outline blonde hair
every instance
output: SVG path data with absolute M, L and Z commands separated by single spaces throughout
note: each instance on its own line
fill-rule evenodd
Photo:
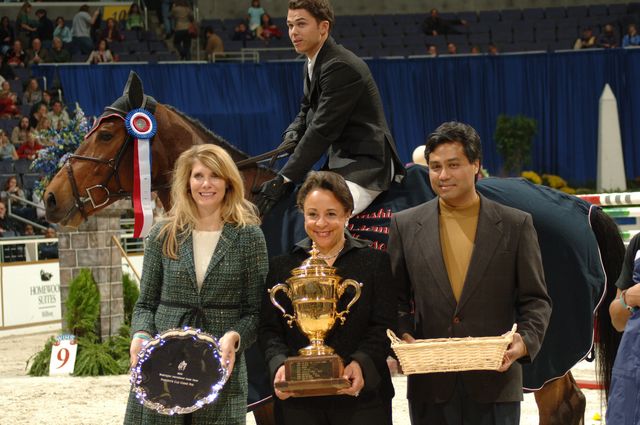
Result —
M 171 192 L 172 206 L 168 213 L 165 223 L 159 233 L 158 238 L 166 235 L 163 245 L 163 255 L 173 259 L 177 259 L 178 245 L 182 240 L 190 235 L 198 220 L 197 206 L 190 192 L 190 180 L 192 168 L 196 160 L 200 162 L 217 176 L 223 178 L 226 183 L 226 192 L 222 203 L 221 216 L 223 223 L 229 223 L 239 227 L 260 223 L 255 206 L 244 198 L 245 192 L 242 177 L 238 169 L 229 154 L 221 147 L 211 144 L 195 145 L 181 154 L 175 164 Z

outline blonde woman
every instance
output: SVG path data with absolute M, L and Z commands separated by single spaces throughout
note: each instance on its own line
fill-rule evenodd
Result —
M 187 326 L 196 327 L 219 338 L 223 364 L 227 363 L 232 375 L 215 402 L 192 413 L 192 423 L 223 424 L 244 424 L 246 419 L 247 377 L 243 352 L 256 338 L 261 298 L 268 266 L 266 246 L 254 205 L 244 199 L 244 189 L 240 173 L 229 155 L 220 147 L 213 145 L 198 145 L 184 152 L 176 162 L 171 192 L 173 204 L 166 219 L 155 225 L 146 240 L 140 296 L 134 309 L 132 323 L 131 362 L 135 362 L 144 342 L 152 337 L 169 329 Z M 165 423 L 168 418 L 141 405 L 131 392 L 125 419 L 125 424 L 148 424 Z

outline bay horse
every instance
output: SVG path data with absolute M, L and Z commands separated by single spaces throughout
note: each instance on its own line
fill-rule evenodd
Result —
M 594 311 L 598 308 L 600 379 L 607 389 L 617 344 L 616 335 L 610 323 L 608 306 L 616 292 L 613 285 L 621 269 L 624 247 L 614 222 L 597 208 L 590 208 L 586 202 L 554 190 L 533 185 L 519 179 L 484 179 L 478 182 L 478 190 L 489 198 L 531 213 L 540 241 L 545 271 L 554 310 L 543 348 L 530 371 L 525 367 L 525 387 L 537 391 L 536 396 L 542 425 L 579 424 L 584 417 L 584 398 L 568 370 L 587 355 L 592 347 Z M 133 177 L 133 148 L 124 123 L 124 117 L 131 110 L 144 107 L 155 115 L 158 130 L 152 141 L 152 185 L 167 210 L 170 206 L 169 188 L 173 166 L 179 154 L 194 144 L 215 143 L 225 148 L 236 161 L 248 162 L 246 155 L 196 121 L 168 105 L 159 104 L 151 97 L 144 94 L 140 79 L 132 71 L 123 95 L 105 110 L 82 144 L 50 182 L 43 197 L 48 221 L 77 226 L 88 216 L 131 194 Z M 365 211 L 350 221 L 350 229 L 356 236 L 372 240 L 375 248 L 385 249 L 387 235 L 385 229 L 392 213 L 419 204 L 435 196 L 429 185 L 425 170 L 418 166 L 409 168 L 404 181 L 384 193 Z M 294 206 L 295 193 L 291 193 L 288 200 L 279 203 L 264 221 L 263 228 L 271 255 L 284 252 L 302 235 L 301 219 Z M 251 197 L 253 188 L 276 174 L 272 171 L 254 164 L 242 169 L 247 196 Z M 261 403 L 254 413 L 259 424 L 269 423 L 268 403 Z M 563 216 L 572 221 L 580 221 L 581 227 L 572 233 L 554 222 Z M 270 386 L 266 381 L 267 390 L 249 401 L 256 401 L 267 396 Z M 554 245 L 572 252 L 553 253 Z M 564 281 L 574 281 L 573 287 L 563 287 Z

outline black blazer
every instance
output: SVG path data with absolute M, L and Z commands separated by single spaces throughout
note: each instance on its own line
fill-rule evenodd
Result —
M 377 86 L 365 62 L 329 37 L 318 53 L 311 78 L 307 77 L 308 61 L 304 62 L 304 95 L 299 113 L 285 132 L 297 132 L 297 146 L 281 171 L 282 175 L 296 182 L 301 182 L 323 154 L 328 153 L 328 160 L 324 167 L 341 175 L 346 179 L 371 190 L 386 190 L 391 182 L 392 162 L 395 176 L 404 175 L 404 168 L 397 154 L 395 143 L 387 124 Z
M 363 372 L 365 385 L 359 397 L 333 396 L 295 398 L 287 399 L 284 403 L 317 408 L 346 408 L 361 407 L 384 400 L 390 401 L 394 392 L 386 360 L 390 352 L 390 343 L 385 331 L 395 325 L 396 308 L 394 287 L 391 283 L 391 269 L 388 254 L 368 247 L 368 243 L 348 236 L 345 247 L 334 263 L 336 273 L 344 279 L 350 278 L 362 283 L 361 297 L 352 307 L 343 326 L 337 321 L 326 337 L 325 344 L 331 346 L 347 365 L 352 360 L 358 361 Z M 258 339 L 269 367 L 271 384 L 276 371 L 288 356 L 298 356 L 298 350 L 310 344 L 307 338 L 295 325 L 290 329 L 280 311 L 273 306 L 266 293 L 262 305 Z M 291 270 L 299 266 L 307 258 L 310 247 L 309 239 L 305 239 L 295 247 L 291 253 L 272 259 L 267 280 L 267 288 L 271 288 L 278 283 L 284 283 L 290 275 Z M 337 304 L 338 311 L 344 310 L 354 294 L 353 288 L 349 286 Z M 276 298 L 289 314 L 293 313 L 291 301 L 280 291 Z
M 539 350 L 551 315 L 551 302 L 547 292 L 537 237 L 530 214 L 507 207 L 480 196 L 481 203 L 474 247 L 465 283 L 458 304 L 453 294 L 442 255 L 439 232 L 439 215 L 438 198 L 416 207 L 398 213 L 392 217 L 388 249 L 391 258 L 394 281 L 398 286 L 399 333 L 410 333 L 416 338 L 432 338 L 500 335 L 509 330 L 515 322 L 530 354 L 519 362 L 532 361 Z M 470 396 L 479 403 L 522 401 L 522 371 L 520 363 L 516 361 L 507 372 L 477 371 L 459 373 Z M 407 397 L 416 401 L 445 402 L 452 396 L 457 373 L 436 373 L 409 376 Z

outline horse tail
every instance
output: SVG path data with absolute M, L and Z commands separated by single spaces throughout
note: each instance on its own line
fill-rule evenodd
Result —
M 599 208 L 593 206 L 590 216 L 590 223 L 598 244 L 606 276 L 606 295 L 599 305 L 596 314 L 597 331 L 599 339 L 599 346 L 596 351 L 597 379 L 604 387 L 607 400 L 610 386 L 612 369 L 617 351 L 622 335 L 612 326 L 609 310 L 609 305 L 616 295 L 616 288 L 615 283 L 622 268 L 625 251 L 625 246 L 620 236 L 618 227 L 614 220 Z

